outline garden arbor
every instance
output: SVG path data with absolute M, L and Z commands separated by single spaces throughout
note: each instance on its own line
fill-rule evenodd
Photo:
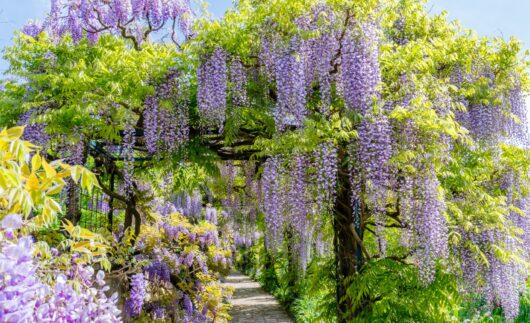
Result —
M 72 148 L 95 140 L 89 150 L 105 194 L 127 204 L 125 226 L 133 224 L 139 234 L 141 216 L 137 207 L 138 175 L 150 169 L 209 169 L 219 161 L 261 160 L 260 173 L 245 184 L 259 186 L 260 211 L 264 214 L 265 242 L 271 255 L 283 249 L 287 238 L 292 269 L 302 272 L 314 254 L 325 256 L 327 245 L 334 256 L 338 321 L 367 318 L 374 313 L 392 311 L 392 292 L 384 293 L 375 276 L 389 266 L 412 266 L 411 274 L 426 287 L 442 273 L 451 275 L 468 293 L 486 289 L 488 302 L 499 301 L 510 319 L 518 314 L 517 300 L 526 279 L 528 224 L 528 129 L 523 95 L 529 83 L 517 42 L 476 38 L 445 19 L 444 15 L 429 17 L 420 0 L 241 1 L 219 21 L 198 20 L 190 27 L 191 9 L 181 1 L 168 1 L 161 10 L 134 1 L 132 7 L 95 0 L 53 8 L 45 26 L 29 26 L 9 53 L 11 72 L 27 79 L 25 84 L 7 84 L 6 102 L 23 102 L 35 122 L 44 127 L 51 148 L 67 134 L 70 145 L 61 151 L 64 157 L 73 157 Z M 149 36 L 169 25 L 171 38 L 177 45 L 152 43 Z M 119 158 L 111 157 L 101 148 L 107 143 L 118 144 L 123 148 Z M 112 176 L 118 176 L 123 184 L 121 194 L 109 187 Z M 1 120 L 5 123 L 20 117 L 11 111 Z M 233 201 L 238 191 L 223 192 Z M 53 40 L 68 33 L 70 37 Z M 441 312 L 424 315 L 445 315 Z

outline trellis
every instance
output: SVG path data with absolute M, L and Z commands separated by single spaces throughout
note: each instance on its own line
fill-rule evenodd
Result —
M 94 157 L 96 162 L 96 168 L 101 165 L 108 177 L 104 178 L 109 181 L 103 185 L 102 178 L 98 176 L 98 179 L 101 189 L 96 188 L 90 192 L 77 189 L 75 192 L 67 192 L 67 197 L 66 201 L 69 218 L 74 220 L 75 223 L 85 228 L 95 231 L 105 227 L 110 231 L 113 231 L 117 213 L 121 210 L 117 207 L 115 199 L 119 200 L 126 205 L 126 217 L 124 225 L 129 226 L 132 224 L 127 222 L 127 213 L 132 214 L 139 218 L 138 212 L 135 208 L 137 199 L 133 196 L 126 200 L 115 192 L 115 185 L 117 170 L 116 162 L 124 160 L 122 145 L 116 145 L 92 140 L 88 144 L 86 153 Z M 134 160 L 135 162 L 144 161 L 148 161 L 153 158 L 142 151 L 137 151 Z M 142 131 L 137 129 L 135 134 L 137 142 L 141 141 L 143 135 Z M 136 231 L 140 225 L 136 222 Z
M 78 204 L 81 215 L 78 223 L 79 225 L 92 231 L 96 231 L 105 227 L 112 231 L 112 228 L 117 209 L 112 205 L 111 205 L 109 197 L 99 190 L 96 189 L 91 192 L 85 191 L 79 191 L 79 202 Z

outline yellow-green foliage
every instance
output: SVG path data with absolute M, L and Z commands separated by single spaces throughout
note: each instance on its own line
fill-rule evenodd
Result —
M 70 177 L 84 189 L 91 191 L 96 184 L 95 174 L 80 166 L 70 166 L 63 163 L 59 160 L 49 163 L 39 155 L 37 147 L 26 141 L 20 140 L 23 133 L 23 127 L 1 130 L 0 136 L 0 219 L 10 213 L 17 213 L 30 220 L 37 226 L 45 226 L 51 224 L 61 210 L 59 203 L 54 199 L 61 191 L 65 185 L 64 178 Z
M 41 157 L 38 147 L 21 139 L 25 127 L 16 127 L 0 131 L 0 220 L 9 214 L 18 214 L 26 220 L 21 230 L 24 235 L 39 230 L 49 230 L 51 225 L 57 221 L 58 214 L 62 213 L 61 206 L 56 199 L 65 185 L 65 178 L 71 178 L 85 190 L 90 191 L 97 185 L 95 175 L 84 167 L 67 165 L 59 160 L 48 163 L 45 158 Z M 64 248 L 81 255 L 80 262 L 89 263 L 97 259 L 105 269 L 110 270 L 110 264 L 106 258 L 106 251 L 107 247 L 102 237 L 85 229 L 75 226 L 66 219 L 63 227 L 68 236 L 62 243 Z M 43 260 L 52 259 L 49 246 L 41 241 L 36 244 L 37 248 L 36 252 L 41 254 Z M 64 260 L 65 267 L 70 264 L 69 254 Z

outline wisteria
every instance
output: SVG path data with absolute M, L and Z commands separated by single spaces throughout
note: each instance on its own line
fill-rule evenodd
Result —
M 278 55 L 278 60 L 276 64 L 276 80 L 278 96 L 274 113 L 277 131 L 282 132 L 289 126 L 301 127 L 308 113 L 306 105 L 306 99 L 307 91 L 305 69 L 305 58 L 302 52 L 303 42 L 297 38 L 293 38 L 286 48 L 281 51 Z
M 58 275 L 53 291 L 52 297 L 48 298 L 47 303 L 42 305 L 42 310 L 38 311 L 36 321 L 61 320 L 95 321 L 116 322 L 121 322 L 121 312 L 117 307 L 118 294 L 115 294 L 108 299 L 104 292 L 109 286 L 104 287 L 105 283 L 103 279 L 104 275 L 101 271 L 97 273 L 99 278 L 97 281 L 99 288 L 84 288 L 80 291 L 76 291 L 67 281 L 64 275 Z M 67 306 L 62 311 L 58 310 L 60 306 Z
M 146 98 L 143 114 L 144 120 L 144 134 L 145 142 L 148 152 L 153 154 L 155 153 L 172 152 L 183 145 L 189 138 L 189 126 L 188 105 L 185 98 L 186 92 L 185 87 L 179 80 L 179 74 L 175 71 L 171 71 L 162 83 L 155 86 L 156 94 Z
M 28 111 L 22 114 L 18 123 L 25 126 L 24 139 L 42 147 L 46 147 L 50 140 L 50 136 L 45 132 L 46 124 L 36 123 L 34 119 L 36 117 L 45 109 L 40 107 L 39 109 L 33 110 Z
M 410 176 L 406 176 L 398 179 L 399 205 L 398 204 L 399 209 L 400 209 L 403 227 L 403 230 L 401 234 L 400 244 L 405 247 L 409 248 L 414 245 L 413 223 L 414 217 L 414 208 L 416 205 L 414 199 L 414 189 L 415 179 Z
M 80 41 L 85 35 L 92 42 L 98 39 L 101 34 L 108 32 L 133 40 L 135 47 L 139 48 L 147 39 L 149 35 L 165 28 L 168 29 L 173 42 L 179 43 L 179 32 L 188 37 L 192 34 L 191 25 L 194 18 L 189 0 L 113 0 L 109 1 L 103 0 L 75 0 L 64 3 L 60 0 L 52 0 L 50 12 L 43 26 L 49 34 L 55 37 L 60 37 L 69 32 L 75 42 Z M 30 31 L 30 36 L 34 37 L 35 31 Z
M 459 251 L 464 260 L 461 270 L 462 283 L 468 293 L 481 293 L 485 298 L 487 306 L 491 309 L 497 304 L 503 308 L 506 318 L 512 320 L 516 318 L 519 312 L 519 298 L 520 294 L 526 291 L 526 285 L 527 270 L 522 263 L 512 260 L 504 262 L 491 252 L 486 252 L 487 265 L 483 262 L 478 260 L 476 256 L 469 248 L 463 247 Z M 496 230 L 483 230 L 479 232 L 463 232 L 463 236 L 467 238 L 473 243 L 472 246 L 477 246 L 483 248 L 487 248 L 502 239 L 502 235 L 500 231 Z M 517 248 L 513 241 L 506 241 L 508 248 Z M 517 251 L 517 249 L 512 249 L 512 251 Z
M 318 233 L 318 227 L 322 225 L 320 212 L 331 212 L 336 189 L 337 168 L 336 161 L 336 150 L 331 142 L 324 142 L 315 157 L 315 164 L 311 160 L 310 155 L 300 154 L 294 155 L 287 166 L 285 160 L 277 155 L 266 160 L 262 177 L 263 191 L 263 209 L 265 214 L 266 234 L 265 238 L 267 246 L 273 249 L 278 247 L 286 236 L 294 254 L 298 255 L 297 260 L 300 269 L 304 270 L 309 262 L 314 247 L 311 243 L 323 244 L 322 235 Z M 238 234 L 235 243 L 241 246 L 248 246 L 252 244 L 253 240 L 246 227 L 240 225 L 238 231 L 246 234 Z M 316 176 L 310 176 L 309 169 L 312 164 L 315 168 Z M 321 203 L 320 208 L 313 209 L 313 202 Z M 310 219 L 313 214 L 317 216 L 317 220 Z M 322 251 L 326 248 L 322 246 L 317 249 Z
M 222 132 L 226 116 L 228 70 L 226 61 L 227 59 L 226 54 L 223 49 L 218 48 L 210 55 L 206 57 L 199 67 L 197 74 L 198 89 L 197 94 L 198 107 L 201 115 L 201 122 L 203 127 L 208 128 L 215 128 Z
M 191 322 L 194 310 L 193 302 L 191 300 L 187 295 L 184 295 L 183 300 L 183 305 L 185 316 L 185 321 L 186 323 Z
M 145 268 L 145 270 L 146 278 L 152 281 L 166 282 L 170 282 L 170 277 L 171 271 L 168 265 L 164 262 L 160 260 L 155 260 L 154 262 Z
M 12 303 L 12 306 L 2 306 L 1 315 L 5 320 L 14 321 L 30 321 L 33 317 L 33 313 L 37 299 L 40 295 L 45 295 L 46 288 L 35 275 L 36 267 L 33 261 L 31 250 L 32 243 L 31 238 L 24 238 L 19 240 L 17 244 L 6 243 L 2 245 L 2 252 L 0 255 L 3 266 L 1 267 L 3 276 L 6 281 L 0 289 L 2 303 L 7 304 Z M 15 268 L 20 266 L 20 270 Z M 8 287 L 12 287 L 10 291 Z
M 291 222 L 297 230 L 302 231 L 306 220 L 308 209 L 307 183 L 308 183 L 306 170 L 308 167 L 308 157 L 303 155 L 297 155 L 293 157 L 291 170 L 289 175 L 290 183 L 289 195 L 290 207 Z
M 349 108 L 357 111 L 363 114 L 367 113 L 371 106 L 373 98 L 377 96 L 377 87 L 381 79 L 381 75 L 379 59 L 379 31 L 375 22 L 367 22 L 362 25 L 361 31 L 348 29 L 342 41 L 341 60 L 341 79 L 344 99 Z
M 389 161 L 392 155 L 392 143 L 390 123 L 384 115 L 379 115 L 375 116 L 370 116 L 364 120 L 358 130 L 359 146 L 357 153 L 361 168 L 365 175 L 366 181 L 370 183 L 368 192 L 369 200 L 374 209 L 374 214 L 376 229 L 376 234 L 378 235 L 379 245 L 381 253 L 385 254 L 386 244 L 384 234 L 387 197 L 387 193 L 390 177 Z
M 316 80 L 319 84 L 320 100 L 320 113 L 326 116 L 330 115 L 331 95 L 333 77 L 332 73 L 335 56 L 339 50 L 339 43 L 336 30 L 333 25 L 336 23 L 336 16 L 326 5 L 318 5 L 313 11 L 313 18 L 310 29 L 316 30 L 320 33 L 320 37 L 309 40 L 310 53 L 308 55 L 307 74 L 312 73 L 317 74 L 313 77 L 308 77 L 309 86 L 311 86 L 311 82 Z
M 289 175 L 290 180 L 289 191 L 289 196 L 290 206 L 288 210 L 289 216 L 288 218 L 289 224 L 293 231 L 293 237 L 295 240 L 294 247 L 299 250 L 301 268 L 304 270 L 308 262 L 307 244 L 310 240 L 311 236 L 310 224 L 308 216 L 310 206 L 307 188 L 308 184 L 308 177 L 306 171 L 309 165 L 309 161 L 308 156 L 300 155 L 293 157 L 291 169 Z
M 518 320 L 520 308 L 525 308 L 530 260 L 530 177 L 528 159 L 530 144 L 529 114 L 525 102 L 530 85 L 527 67 L 516 41 L 473 37 L 442 15 L 431 16 L 422 1 L 323 1 L 285 0 L 236 1 L 222 19 L 194 19 L 195 6 L 188 0 L 50 0 L 51 10 L 43 22 L 28 20 L 15 44 L 5 51 L 13 79 L 0 82 L 0 122 L 5 126 L 22 126 L 0 131 L 0 318 L 9 322 L 56 321 L 130 321 L 228 322 L 230 290 L 220 282 L 235 269 L 254 274 L 274 295 L 280 295 L 297 321 L 393 321 Z M 107 282 L 118 283 L 123 314 L 117 309 L 118 296 L 106 296 L 105 274 L 92 268 L 108 269 Z
M 470 106 L 467 114 L 463 114 L 460 118 L 464 125 L 468 127 L 475 138 L 481 140 L 494 144 L 496 141 L 503 140 L 508 143 L 524 147 L 528 146 L 528 134 L 527 123 L 528 113 L 525 102 L 516 79 L 514 88 L 509 91 L 504 107 L 493 104 L 475 103 Z M 486 70 L 483 77 L 481 78 L 481 82 L 486 83 L 483 87 L 488 87 L 489 91 L 493 91 L 495 87 L 494 83 L 494 76 Z M 500 134 L 498 137 L 494 134 Z
M 193 192 L 191 195 L 187 193 L 178 194 L 175 205 L 178 211 L 188 218 L 199 218 L 202 213 L 202 196 L 197 192 Z
M 22 28 L 21 32 L 31 37 L 36 38 L 44 29 L 42 23 L 38 21 L 31 20 L 26 23 L 26 25 Z
M 75 135 L 77 139 L 76 141 L 64 145 L 61 149 L 61 153 L 65 158 L 67 162 L 73 165 L 83 165 L 86 160 L 87 148 L 87 144 L 85 141 L 85 135 L 76 131 Z
M 403 46 L 409 43 L 410 39 L 408 38 L 410 38 L 405 29 L 406 23 L 405 19 L 406 19 L 403 15 L 399 15 L 401 16 L 394 22 L 395 35 L 394 36 L 394 41 L 401 46 Z
M 492 134 L 496 133 L 501 132 L 501 128 L 500 121 L 503 117 L 502 114 L 497 107 L 489 105 L 478 104 L 476 105 L 472 105 L 469 109 L 470 128 L 471 132 L 477 139 L 490 141 L 495 139 Z
M 283 215 L 284 206 L 282 186 L 282 172 L 282 160 L 278 157 L 270 157 L 265 164 L 263 174 L 263 192 L 264 196 L 263 201 L 263 206 L 265 214 L 265 219 L 267 227 L 266 236 L 267 245 L 272 247 L 280 244 L 282 240 L 284 221 L 284 213 Z
M 156 222 L 146 228 L 148 232 L 159 232 L 163 234 L 157 237 L 146 232 L 140 238 L 141 243 L 137 245 L 142 254 L 136 257 L 149 263 L 141 268 L 141 272 L 132 276 L 130 296 L 126 304 L 126 309 L 129 315 L 136 316 L 141 312 L 134 313 L 135 308 L 141 308 L 142 315 L 148 315 L 152 318 L 161 316 L 167 319 L 173 317 L 182 322 L 186 320 L 208 322 L 213 321 L 216 313 L 222 309 L 222 304 L 218 303 L 209 293 L 219 292 L 219 286 L 216 280 L 217 270 L 226 271 L 232 264 L 231 253 L 223 248 L 224 241 L 220 241 L 220 234 L 213 224 L 203 221 L 196 225 L 192 225 L 189 220 L 178 213 L 174 213 L 157 218 Z
M 528 271 L 523 262 L 516 259 L 511 259 L 503 261 L 491 251 L 486 251 L 484 256 L 487 260 L 487 264 L 480 260 L 470 246 L 461 246 L 458 251 L 464 259 L 461 268 L 462 283 L 467 292 L 478 292 L 484 296 L 490 309 L 497 304 L 503 308 L 506 318 L 512 320 L 516 318 L 519 312 L 519 296 L 526 291 L 526 282 Z M 513 252 L 523 258 L 529 257 L 526 246 L 528 242 L 528 232 L 529 222 L 527 218 L 516 211 L 511 210 L 507 216 L 508 220 L 516 226 L 520 232 L 517 236 L 508 236 L 503 233 L 504 228 L 490 228 L 482 227 L 480 231 L 464 230 L 460 229 L 461 234 L 472 242 L 472 246 L 476 246 L 487 250 L 501 242 L 508 251 Z M 521 179 L 511 172 L 503 175 L 501 188 L 507 191 L 508 202 L 526 215 L 528 211 L 528 195 L 521 194 Z
M 277 50 L 278 42 L 278 37 L 275 37 L 275 35 L 263 35 L 260 39 L 260 46 L 259 57 L 260 65 L 262 69 L 262 73 L 264 74 L 268 81 L 274 81 L 276 74 L 276 67 L 278 56 Z
M 492 103 L 487 104 L 482 102 L 471 102 L 468 111 L 468 126 L 471 133 L 475 139 L 482 141 L 493 143 L 503 136 L 497 136 L 494 134 L 501 134 L 506 131 L 506 124 L 508 119 L 503 114 L 502 108 Z M 482 67 L 476 67 L 478 75 L 475 79 L 485 91 L 493 91 L 495 86 L 495 77 L 490 68 Z
M 124 158 L 124 181 L 123 185 L 125 194 L 130 196 L 133 192 L 134 184 L 133 180 L 134 158 L 134 149 L 136 141 L 136 130 L 133 124 L 129 122 L 124 131 L 124 134 L 122 139 L 123 149 L 122 154 Z
M 418 252 L 420 264 L 420 273 L 423 280 L 428 283 L 432 282 L 435 278 L 436 260 L 448 257 L 448 229 L 444 213 L 445 211 L 445 203 L 438 195 L 439 183 L 433 171 L 426 171 L 422 178 L 418 179 L 420 183 L 418 189 L 418 205 L 414 220 L 414 229 L 418 247 Z
M 521 147 L 527 147 L 530 143 L 530 138 L 529 136 L 530 132 L 528 123 L 529 119 L 529 112 L 521 88 L 520 80 L 516 76 L 514 88 L 510 90 L 509 98 L 510 112 L 512 115 L 507 125 L 508 129 L 507 134 L 508 140 Z
M 336 193 L 337 189 L 338 163 L 337 149 L 331 140 L 321 143 L 315 153 L 315 173 L 314 177 L 315 187 L 315 198 L 318 212 L 328 212 L 332 210 L 332 206 L 335 201 Z
M 227 195 L 230 197 L 234 192 L 235 180 L 237 176 L 238 170 L 236 166 L 235 166 L 233 162 L 226 162 L 221 165 L 220 169 L 222 178 L 223 178 L 226 183 L 225 185 L 226 187 Z
M 245 68 L 240 58 L 237 57 L 232 60 L 230 67 L 230 75 L 231 87 L 232 103 L 234 107 L 239 107 L 244 106 L 248 104 L 247 89 L 246 90 L 247 82 L 247 73 Z
M 239 247 L 243 247 L 250 248 L 254 242 L 254 237 L 250 234 L 241 235 L 240 233 L 236 231 L 234 234 L 233 238 L 234 240 L 234 244 Z
M 214 224 L 217 224 L 217 211 L 215 208 L 211 207 L 207 207 L 205 212 L 205 216 L 206 220 Z
M 92 287 L 92 277 L 87 277 L 90 284 L 81 286 L 79 290 L 75 290 L 71 283 L 63 273 L 58 273 L 53 285 L 46 284 L 39 277 L 39 269 L 33 254 L 33 241 L 31 237 L 24 237 L 16 241 L 9 241 L 3 240 L 0 244 L 0 274 L 3 278 L 3 283 L 0 287 L 0 317 L 7 322 L 16 322 L 77 321 L 81 322 L 90 321 L 121 322 L 120 313 L 116 305 L 117 301 L 117 294 L 109 298 L 105 294 L 103 273 L 98 273 L 97 283 L 100 287 Z M 6 223 L 3 223 L 3 228 L 6 229 Z
M 132 276 L 131 281 L 131 287 L 130 296 L 126 304 L 127 313 L 128 313 L 130 317 L 138 316 L 141 313 L 144 302 L 146 295 L 146 283 L 145 278 L 143 273 L 139 273 Z
M 256 163 L 252 162 L 246 162 L 243 167 L 245 178 L 245 193 L 246 201 L 243 203 L 247 206 L 248 221 L 250 225 L 255 225 L 259 206 L 261 205 L 261 192 L 260 190 L 261 186 L 259 181 L 256 177 Z

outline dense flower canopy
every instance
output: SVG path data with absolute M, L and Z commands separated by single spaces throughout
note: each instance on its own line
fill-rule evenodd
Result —
M 377 320 L 379 313 L 395 313 L 404 300 L 394 297 L 408 280 L 387 282 L 391 291 L 381 297 L 378 290 L 387 288 L 379 279 L 389 263 L 428 290 L 448 275 L 466 298 L 481 294 L 490 308 L 499 303 L 507 320 L 519 315 L 519 296 L 526 291 L 528 256 L 529 143 L 528 112 L 524 100 L 529 81 L 518 42 L 475 38 L 441 15 L 429 16 L 422 1 L 301 0 L 241 1 L 220 20 L 198 19 L 194 25 L 190 3 L 184 0 L 74 0 L 65 2 L 54 0 L 45 23 L 31 21 L 21 30 L 25 34 L 8 53 L 13 72 L 24 80 L 6 83 L 0 120 L 6 124 L 28 124 L 25 137 L 42 146 L 48 155 L 93 167 L 106 194 L 124 204 L 126 230 L 135 223 L 135 236 L 128 241 L 141 255 L 128 255 L 137 266 L 128 278 L 127 314 L 131 317 L 177 317 L 185 321 L 213 319 L 226 309 L 218 303 L 217 273 L 230 268 L 232 250 L 256 250 L 261 241 L 267 257 L 256 257 L 275 270 L 270 259 L 286 257 L 288 271 L 301 274 L 321 258 L 333 259 L 339 321 L 356 318 Z M 165 27 L 175 46 L 152 41 Z M 444 320 L 450 311 L 442 308 L 424 320 Z M 171 301 L 148 295 L 168 287 Z M 6 214 L 6 234 L 17 223 Z M 110 183 L 115 175 L 121 183 L 116 193 Z M 182 274 L 187 285 L 174 283 Z M 128 240 L 124 231 L 116 243 Z

